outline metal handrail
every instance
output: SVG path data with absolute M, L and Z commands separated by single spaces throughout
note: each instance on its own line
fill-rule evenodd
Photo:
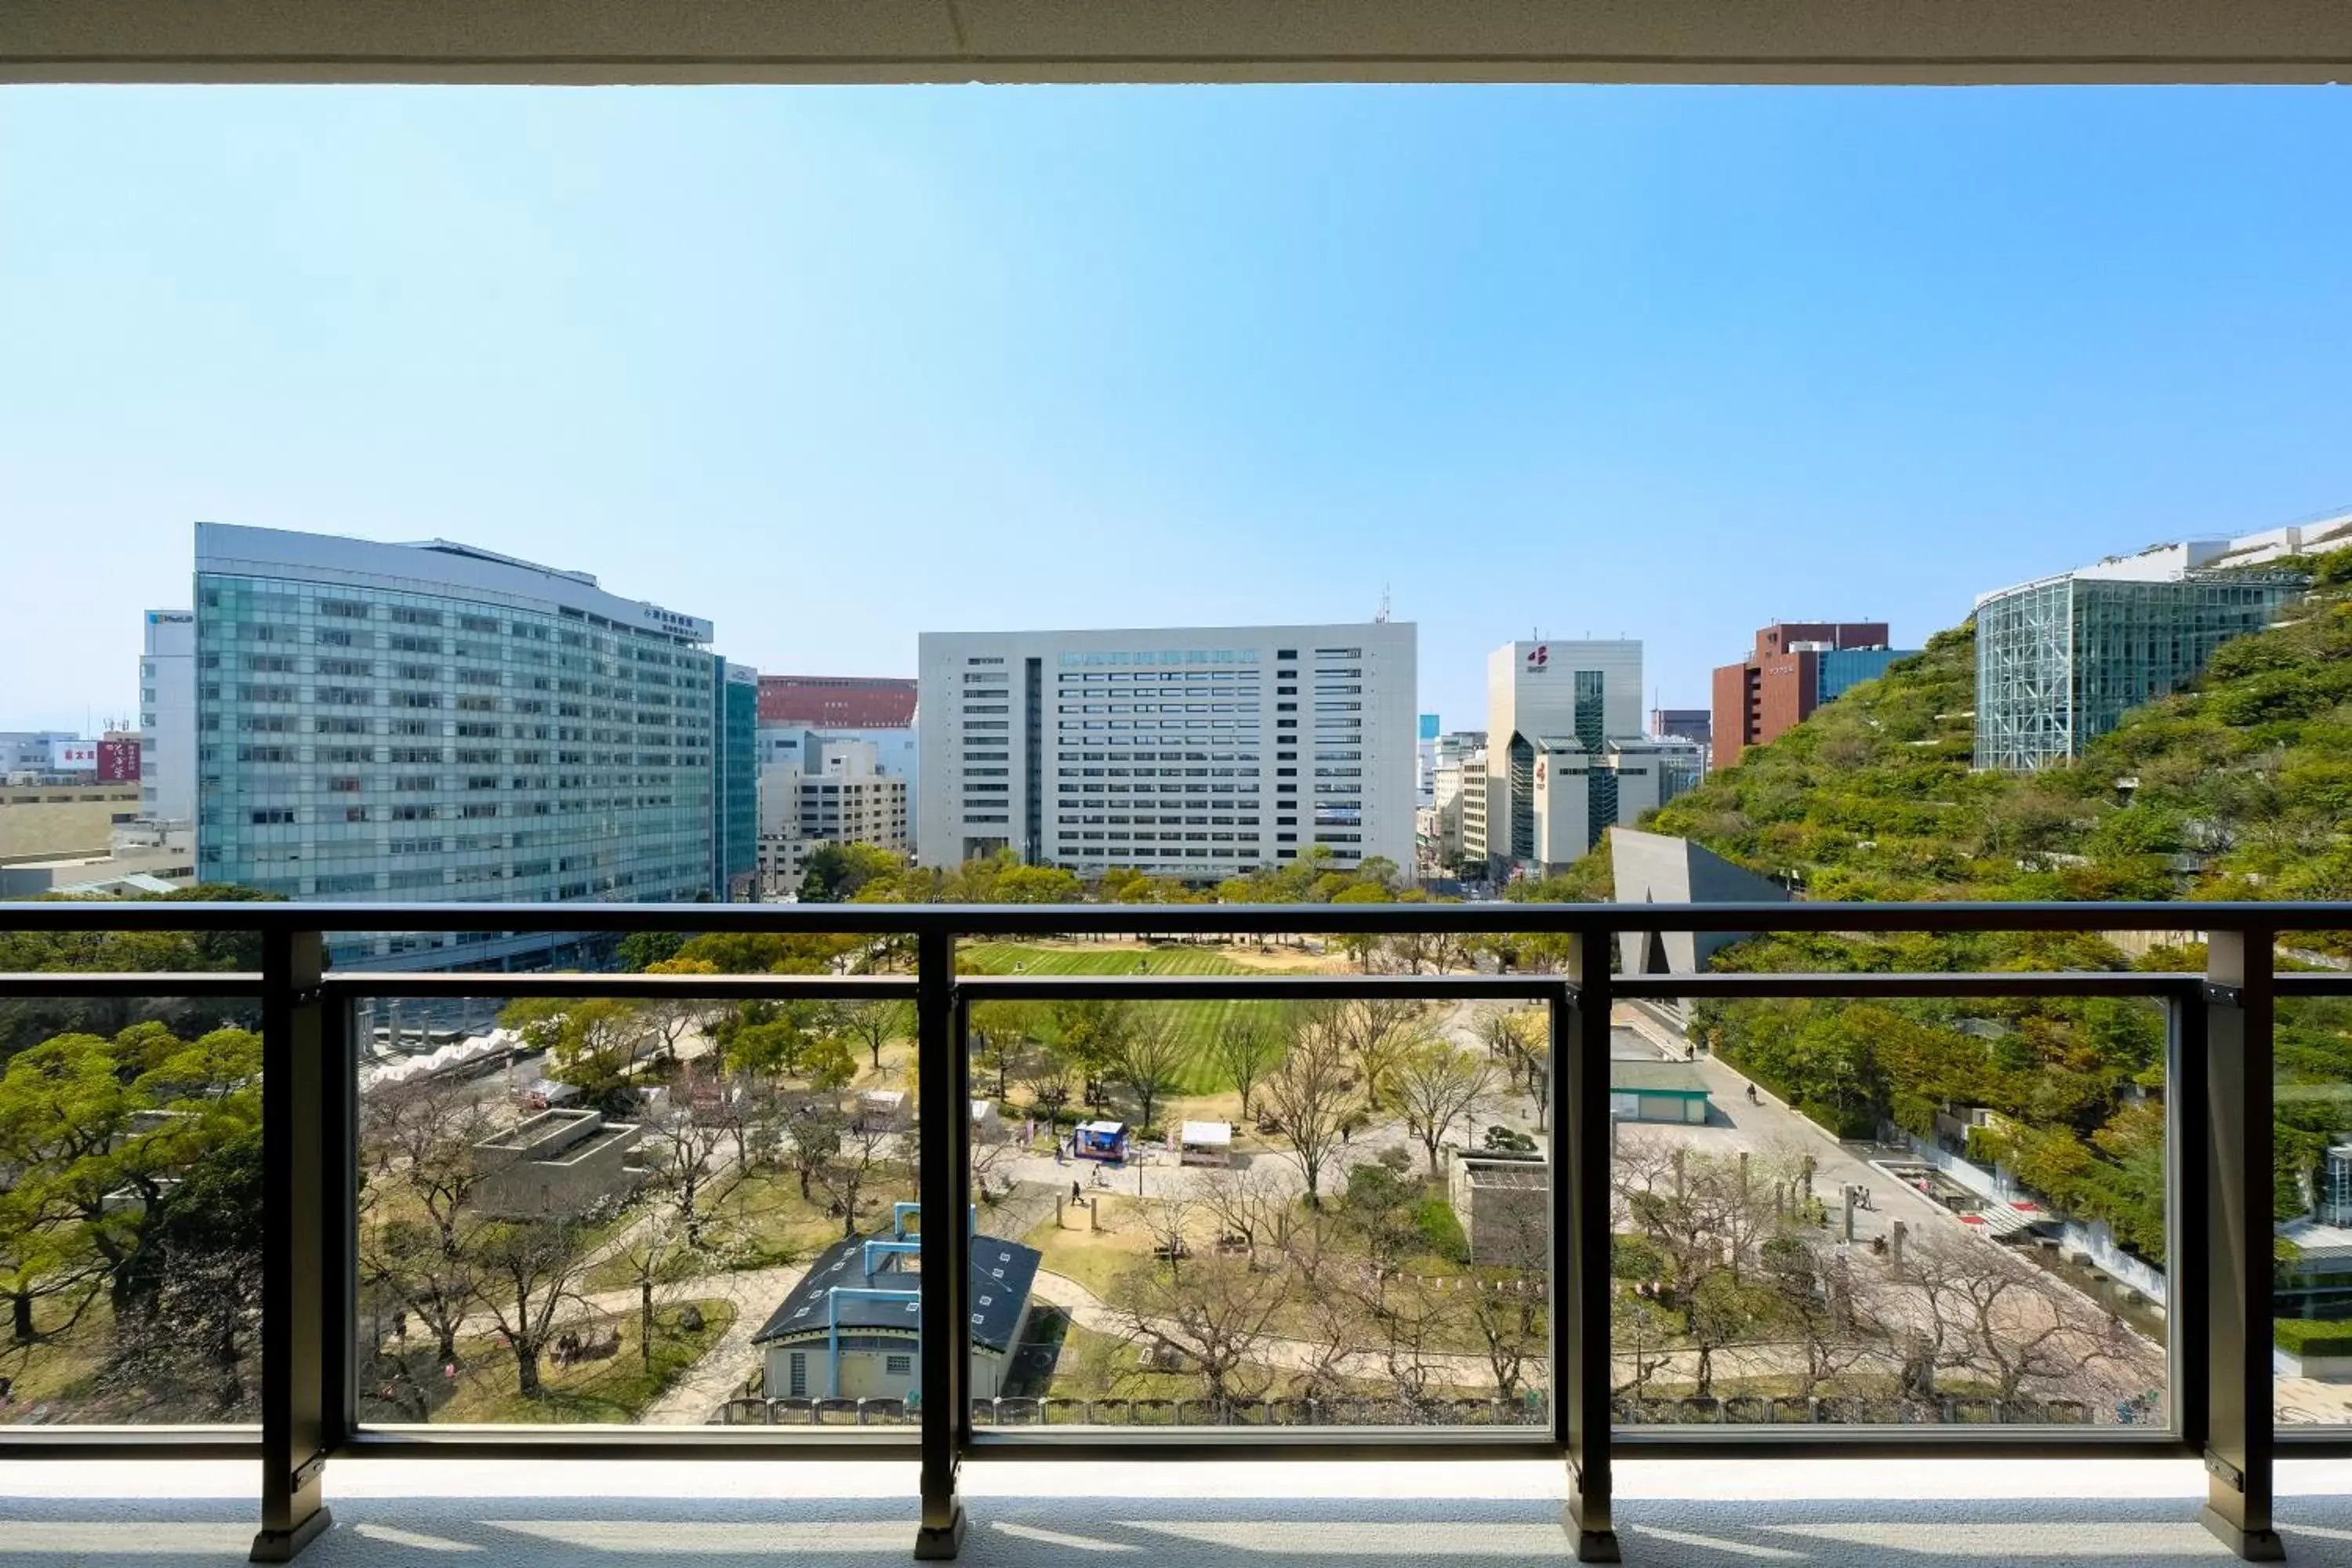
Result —
M 229 902 L 55 900 L 7 903 L 0 929 L 24 931 L 539 931 L 693 932 L 796 931 L 845 934 L 952 934 L 1307 932 L 1597 934 L 1640 931 L 2312 931 L 2352 928 L 2352 901 L 2003 902 L 1748 902 L 1690 904 L 1396 902 L 1339 904 L 983 904 L 853 902 L 833 904 Z

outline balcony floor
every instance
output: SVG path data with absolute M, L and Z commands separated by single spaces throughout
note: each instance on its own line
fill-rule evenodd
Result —
M 2138 1565 L 2233 1562 L 2193 1521 L 2204 1474 L 2185 1461 L 1756 1461 L 1730 1464 L 1654 1460 L 1619 1464 L 1621 1534 L 1628 1563 L 1934 1568 L 1944 1564 Z M 337 1462 L 328 1479 L 337 1526 L 301 1558 L 320 1568 L 456 1562 L 633 1568 L 774 1558 L 824 1564 L 907 1562 L 914 1527 L 913 1467 L 886 1464 L 516 1462 L 445 1464 L 380 1460 Z M 971 1526 L 962 1562 L 978 1565 L 1089 1564 L 1129 1554 L 1154 1564 L 1231 1568 L 1570 1561 L 1558 1524 L 1559 1475 L 1539 1465 L 1049 1465 L 1004 1462 L 964 1467 Z M 0 1468 L 0 1568 L 120 1563 L 147 1568 L 221 1568 L 243 1561 L 255 1522 L 250 1466 L 46 1462 Z M 2279 1522 L 2293 1563 L 2352 1568 L 2352 1461 L 2281 1462 Z

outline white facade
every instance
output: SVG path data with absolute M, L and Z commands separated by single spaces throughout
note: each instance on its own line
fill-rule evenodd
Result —
M 1091 873 L 1116 866 L 1206 881 L 1293 859 L 1319 845 L 1343 866 L 1382 856 L 1408 873 L 1413 862 L 1415 629 L 1409 622 L 1318 626 L 922 635 L 919 658 L 920 709 L 932 737 L 921 765 L 919 861 L 942 867 L 1008 848 L 1023 859 Z
M 917 796 L 919 775 L 919 723 L 904 727 L 816 728 L 796 723 L 762 724 L 758 731 L 758 763 L 762 772 L 772 767 L 794 767 L 810 773 L 823 773 L 827 757 L 839 746 L 871 745 L 878 773 L 905 781 L 907 803 L 906 847 L 911 848 L 917 842 Z
M 1427 868 L 1449 874 L 1465 859 L 1483 860 L 1486 857 L 1484 811 L 1485 734 L 1479 731 L 1454 731 L 1424 743 L 1433 760 L 1430 774 L 1429 802 L 1417 813 L 1417 844 Z M 1466 850 L 1465 799 L 1475 793 L 1477 850 Z
M 827 844 L 865 843 L 905 854 L 910 849 L 907 826 L 909 780 L 880 773 L 873 742 L 832 742 L 823 748 L 824 771 L 813 775 L 797 767 L 762 767 L 760 776 L 758 877 L 762 897 L 772 899 L 797 892 L 810 857 Z
M 1657 803 L 1649 772 L 1622 771 L 1612 756 L 1612 744 L 1643 745 L 1642 644 L 1636 639 L 1574 641 L 1527 640 L 1506 644 L 1489 655 L 1485 833 L 1487 859 L 1540 872 L 1580 858 L 1607 828 Z
M 195 813 L 196 731 L 196 625 L 193 611 L 146 611 L 140 675 L 141 816 L 152 821 L 193 822 Z
M 1493 858 L 1489 838 L 1486 807 L 1488 780 L 1486 754 L 1482 750 L 1465 759 L 1454 771 L 1458 791 L 1458 859 L 1475 865 L 1490 861 Z

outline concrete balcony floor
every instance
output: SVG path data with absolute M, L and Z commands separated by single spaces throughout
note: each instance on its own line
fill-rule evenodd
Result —
M 1620 1461 L 1619 1524 L 1627 1563 L 1934 1568 L 1943 1564 L 2152 1565 L 2234 1562 L 2193 1520 L 2205 1489 L 2202 1469 L 2188 1461 Z M 300 1559 L 319 1568 L 449 1563 L 605 1568 L 761 1561 L 850 1565 L 907 1562 L 916 1518 L 911 1464 L 797 1463 L 337 1461 L 327 1479 L 336 1526 Z M 976 1565 L 1097 1565 L 1124 1556 L 1159 1567 L 1267 1568 L 1571 1561 L 1556 1521 L 1562 1485 L 1553 1467 L 1526 1464 L 966 1464 L 965 1492 L 971 1525 L 962 1561 Z M 222 1568 L 242 1562 L 255 1525 L 252 1467 L 234 1464 L 135 1465 L 58 1461 L 0 1467 L 0 1568 L 121 1563 L 143 1568 Z M 2281 1462 L 2279 1523 L 2292 1563 L 2352 1568 L 2352 1460 Z

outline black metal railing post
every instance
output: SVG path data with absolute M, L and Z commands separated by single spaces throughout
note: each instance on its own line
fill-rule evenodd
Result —
M 254 1562 L 289 1562 L 331 1522 L 321 1494 L 326 1454 L 338 1435 L 329 1426 L 329 1321 L 341 1295 L 332 1287 L 328 1207 L 341 1188 L 331 1181 L 327 1156 L 349 1111 L 322 1047 L 324 937 L 319 931 L 272 926 L 263 933 L 263 1136 L 265 1169 L 261 1374 L 263 1473 L 261 1526 L 249 1552 Z
M 1579 934 L 1571 941 L 1568 984 L 1552 1003 L 1549 1108 L 1553 1156 L 1551 1206 L 1554 1264 L 1550 1318 L 1556 1431 L 1567 1447 L 1570 1490 L 1562 1520 L 1580 1561 L 1612 1563 L 1622 1560 L 1611 1512 L 1610 1299 L 1611 1277 L 1610 1176 L 1611 938 L 1603 931 Z
M 927 927 L 919 937 L 917 1010 L 919 1192 L 922 1205 L 919 1241 L 921 1340 L 919 1433 L 920 1521 L 913 1555 L 925 1560 L 953 1559 L 959 1552 L 967 1524 L 958 1492 L 959 1466 L 970 1422 L 966 1387 L 970 1251 L 965 1197 L 969 1185 L 961 1129 L 969 1111 L 962 1095 L 969 1070 L 959 1036 L 952 932 Z
M 2272 1296 L 2273 1277 L 2273 1032 L 2275 1015 L 2272 932 L 2253 928 L 2210 931 L 2203 1005 L 2205 1018 L 2205 1138 L 2200 1153 L 2206 1223 L 2206 1328 L 2210 1342 L 2203 1449 L 2210 1489 L 2201 1522 L 2237 1554 L 2248 1560 L 2276 1561 L 2284 1555 L 2273 1522 Z

